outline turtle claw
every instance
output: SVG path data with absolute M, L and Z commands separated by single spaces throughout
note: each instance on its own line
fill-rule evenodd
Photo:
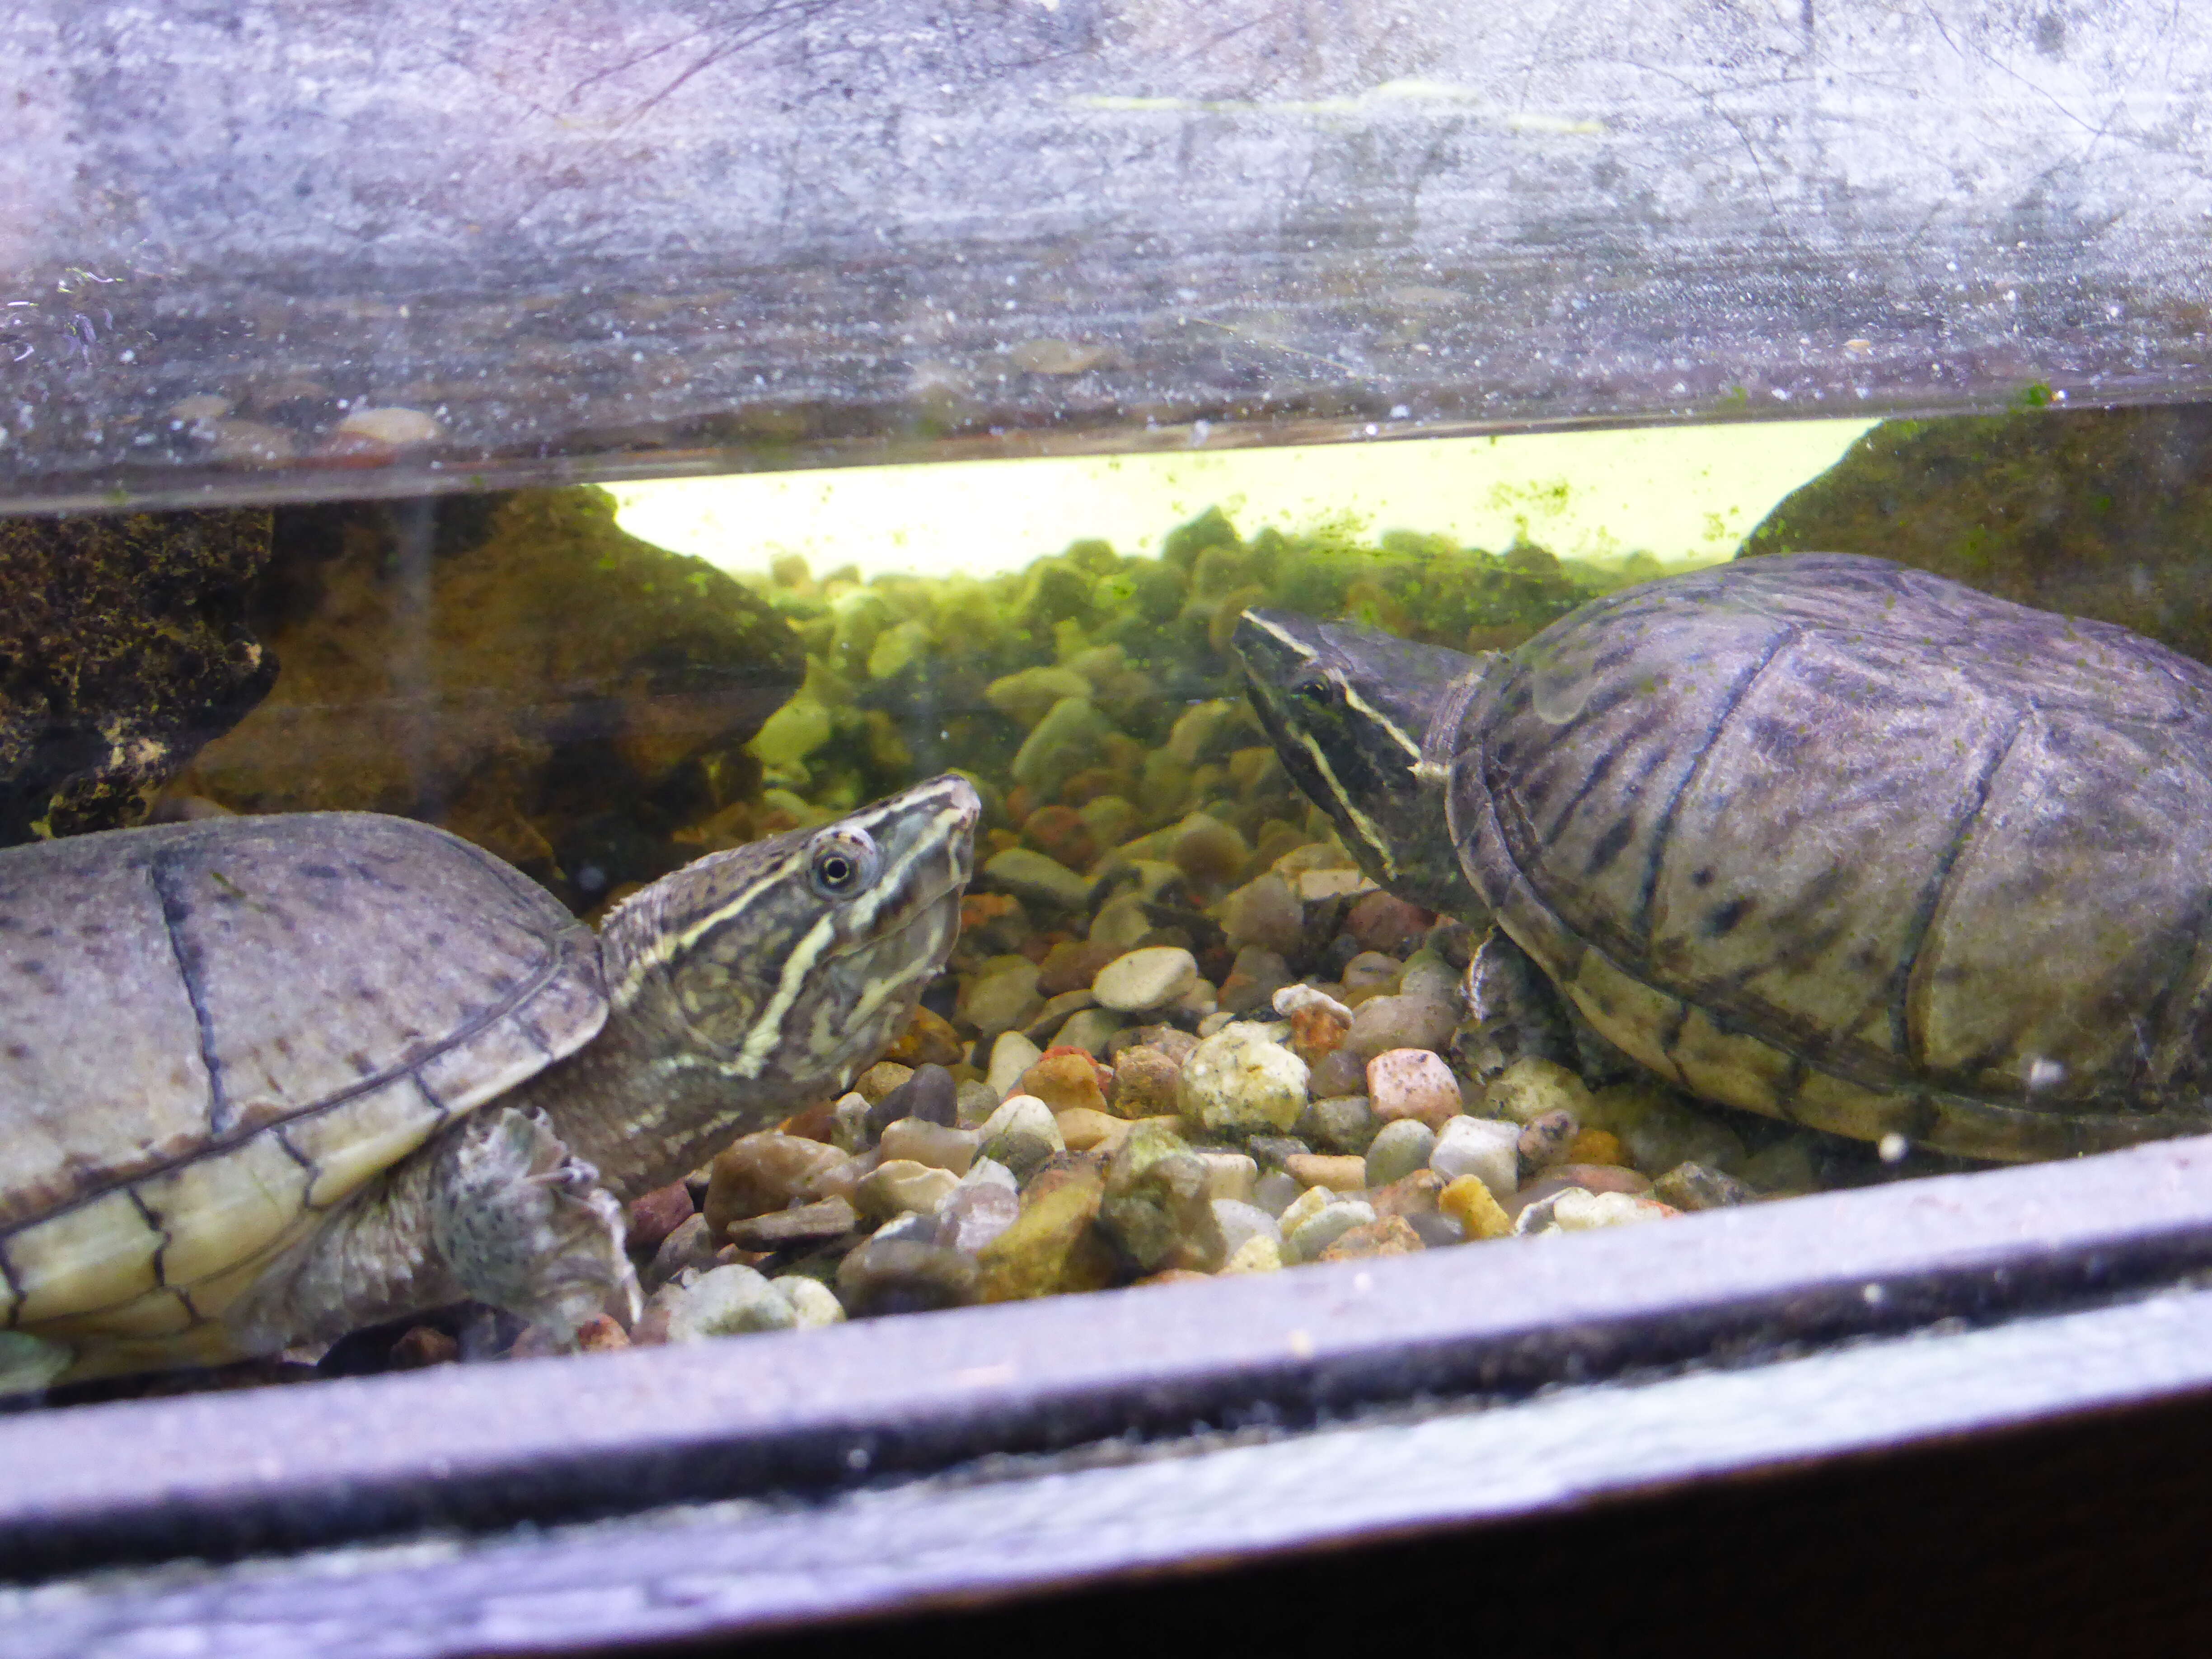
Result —
M 620 1203 L 601 1185 L 595 1166 L 572 1155 L 541 1111 L 495 1107 L 464 1123 L 444 1151 L 431 1205 L 431 1231 L 435 1247 L 466 1293 L 545 1328 L 562 1344 L 581 1325 L 605 1311 L 627 1324 L 638 1317 L 642 1299 L 624 1247 L 625 1225 Z

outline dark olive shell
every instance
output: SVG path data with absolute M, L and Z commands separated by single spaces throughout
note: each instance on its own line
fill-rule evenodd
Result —
M 1872 557 L 1815 554 L 1741 562 L 1617 592 L 1555 623 L 1492 668 L 1454 741 L 1449 818 L 1470 878 L 1501 921 L 1599 1030 L 1644 1064 L 1703 1097 L 1840 1133 L 2002 1159 L 2052 1155 L 2208 1127 L 2212 1023 L 2212 671 L 2123 629 L 2038 611 Z

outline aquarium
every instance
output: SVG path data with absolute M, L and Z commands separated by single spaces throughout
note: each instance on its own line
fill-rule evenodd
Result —
M 1503 10 L 1018 6 L 968 25 L 887 3 L 549 22 L 502 5 L 394 11 L 373 48 L 282 6 L 257 37 L 118 2 L 26 23 L 0 242 L 0 1619 L 60 1643 L 166 1628 L 352 1629 L 372 1607 L 398 1651 L 690 1637 L 1476 1525 L 2203 1388 L 2207 860 L 2212 768 L 2207 383 L 2195 25 L 2166 17 L 1604 5 L 1570 21 Z M 2094 155 L 2051 112 L 2097 107 Z
M 926 483 L 901 470 L 9 524 L 14 565 L 76 571 L 102 601 L 17 643 L 15 839 L 27 844 L 149 823 L 152 878 L 205 1057 L 204 1089 L 276 1127 L 315 1212 L 349 1212 L 447 1140 L 436 1117 L 343 1127 L 363 1085 L 437 1064 L 457 1116 L 541 1105 L 623 1209 L 607 1283 L 556 1304 L 404 1260 L 369 1297 L 270 1274 L 337 1228 L 153 1187 L 140 1169 L 220 1168 L 254 1136 L 227 1123 L 150 1159 L 132 1121 L 76 1132 L 84 1192 L 15 1205 L 16 1402 L 287 1381 L 562 1350 L 702 1340 L 943 1309 L 1553 1238 L 1924 1174 L 2111 1148 L 2195 1128 L 2186 897 L 2128 871 L 2185 857 L 2195 829 L 2139 806 L 2087 746 L 2009 775 L 2052 708 L 2139 733 L 2144 709 L 2042 660 L 2192 685 L 2203 419 L 2194 411 L 2030 411 L 1951 420 L 1460 441 L 1190 461 L 1007 462 L 955 470 L 961 514 L 904 521 Z M 294 872 L 362 858 L 397 873 L 442 843 L 353 843 L 311 817 L 247 843 L 189 826 L 298 813 L 385 813 L 439 826 L 534 885 L 537 908 L 506 910 L 494 891 L 301 897 Z M 560 1089 L 624 1036 L 621 960 L 646 958 L 676 985 L 706 1058 L 781 1049 L 756 1075 L 729 1066 L 693 1122 L 665 1065 L 644 1090 L 573 1106 Z M 42 1233 L 119 1188 L 212 1264 L 184 1280 L 145 1243 L 138 1295 L 178 1294 L 187 1311 L 162 1330 L 125 1294 L 104 1233 L 97 1293 Z M 495 938 L 559 927 L 564 913 L 606 930 L 604 1030 L 564 980 L 483 1001 L 533 951 Z M 792 874 L 710 879 L 792 891 L 793 919 L 681 896 L 743 847 L 799 849 Z M 82 963 L 32 963 L 111 1018 L 162 1020 L 166 987 L 116 988 L 92 933 Z M 133 926 L 127 836 L 50 867 Z M 1091 490 L 1130 525 L 1170 520 L 1151 546 L 1041 527 Z M 513 1008 L 543 1050 L 479 1079 L 468 1033 Z M 16 1057 L 24 1096 L 68 1091 L 62 1047 L 91 1036 L 65 1024 Z M 938 787 L 969 803 L 910 846 L 883 806 Z M 2094 897 L 2044 893 L 2011 867 L 2057 859 L 2105 872 Z M 307 944 L 237 930 L 228 900 L 321 919 Z M 198 682 L 114 630 L 191 623 Z M 72 724 L 108 734 L 104 751 L 70 748 L 33 678 L 77 684 Z M 96 1087 L 152 1091 L 161 1054 L 110 1048 Z M 1547 766 L 1605 805 L 1599 826 L 1547 816 Z M 872 933 L 816 937 L 845 902 L 883 904 Z M 815 970 L 748 980 L 739 958 L 819 954 Z M 2142 767 L 2189 769 L 2187 741 L 2137 738 Z M 354 1057 L 335 1075 L 290 1058 L 307 1034 Z M 1628 889 L 1589 845 L 1624 824 Z M 734 939 L 692 988 L 689 939 Z M 884 881 L 837 893 L 804 857 Z M 1487 814 L 1530 821 L 1501 860 Z M 1996 1029 L 1964 1062 L 1946 1025 Z M 1589 706 L 1627 711 L 1628 738 L 1583 719 Z M 2131 926 L 2148 939 L 2131 956 L 2096 941 Z M 945 867 L 909 900 L 894 871 Z M 410 1026 L 354 1012 L 401 997 Z M 1607 797 L 1612 768 L 1659 775 Z M 1577 968 L 1601 953 L 1626 991 Z

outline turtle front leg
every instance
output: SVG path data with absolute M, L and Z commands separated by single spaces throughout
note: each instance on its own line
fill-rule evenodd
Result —
M 546 1328 L 560 1340 L 604 1310 L 633 1322 L 640 1308 L 639 1287 L 625 1252 L 623 1211 L 590 1164 L 573 1157 L 539 1111 L 491 1106 L 470 1115 L 335 1209 L 315 1231 L 274 1261 L 223 1316 L 241 1352 L 256 1353 L 328 1342 L 352 1330 L 471 1297 Z
M 1501 928 L 1492 926 L 1472 955 L 1462 988 L 1468 1014 L 1454 1040 L 1464 1068 L 1485 1085 L 1521 1059 L 1537 1057 L 1577 1069 L 1578 1057 L 1565 1000 L 1534 962 Z
M 433 1244 L 468 1295 L 547 1328 L 563 1341 L 586 1322 L 611 1310 L 627 1325 L 637 1319 L 641 1304 L 639 1285 L 625 1249 L 623 1206 L 602 1185 L 596 1167 L 572 1155 L 541 1110 L 496 1108 L 472 1116 L 440 1144 L 429 1212 Z
M 1500 928 L 1493 926 L 1472 956 L 1462 989 L 1468 1014 L 1454 1038 L 1462 1065 L 1472 1076 L 1486 1084 L 1516 1060 L 1532 1057 L 1554 1061 L 1577 1073 L 1592 1089 L 1640 1073 L 1642 1068 L 1597 1031 L 1528 954 Z

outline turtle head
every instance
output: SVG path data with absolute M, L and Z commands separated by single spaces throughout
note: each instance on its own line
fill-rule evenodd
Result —
M 1332 818 L 1345 845 L 1371 878 L 1401 897 L 1448 914 L 1480 918 L 1486 911 L 1462 872 L 1447 823 L 1449 738 L 1488 659 L 1406 641 L 1376 629 L 1346 623 L 1324 624 L 1282 611 L 1247 611 L 1235 629 L 1231 643 L 1246 671 L 1249 697 L 1291 779 Z
M 685 1139 L 728 1139 L 845 1088 L 908 1020 L 923 988 L 940 970 L 958 932 L 960 900 L 971 872 L 979 796 L 966 779 L 948 773 L 814 829 L 789 832 L 700 859 L 632 896 L 610 915 L 602 928 L 602 958 L 614 1023 L 643 1035 L 663 1085 L 684 1074 L 709 1082 L 708 1093 L 724 1101 L 704 1127 L 693 1121 L 665 1127 Z

